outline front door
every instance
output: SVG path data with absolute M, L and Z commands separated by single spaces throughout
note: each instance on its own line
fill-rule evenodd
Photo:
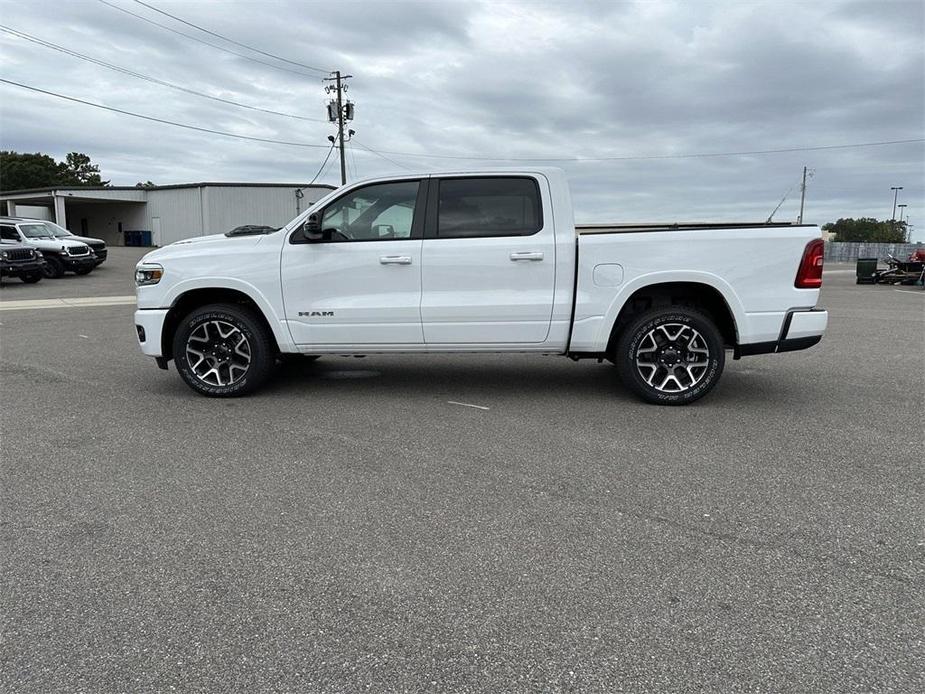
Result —
M 319 214 L 322 230 L 322 240 L 307 242 L 300 230 L 293 231 L 283 250 L 281 262 L 281 277 L 286 318 L 294 343 L 307 347 L 422 345 L 423 341 L 420 312 L 421 290 L 421 261 L 424 187 L 419 180 L 403 180 L 365 186 L 351 190 L 327 205 Z
M 536 344 L 546 341 L 550 328 L 555 290 L 556 246 L 551 210 L 545 208 L 539 184 L 547 185 L 545 179 L 528 177 L 490 177 L 448 178 L 431 182 L 431 201 L 423 251 L 422 302 L 421 311 L 425 341 L 428 345 L 465 344 Z

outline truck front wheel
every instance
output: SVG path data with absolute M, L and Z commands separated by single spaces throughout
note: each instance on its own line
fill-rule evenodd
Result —
M 62 277 L 65 272 L 64 264 L 57 258 L 53 256 L 46 256 L 45 260 L 46 262 L 43 271 L 45 277 L 54 279 Z
M 699 311 L 685 307 L 677 306 L 653 309 L 638 316 L 620 334 L 613 358 L 623 383 L 646 402 L 663 405 L 684 405 L 695 401 L 707 394 L 717 383 L 723 371 L 725 358 L 724 347 L 720 333 L 711 319 Z
M 184 318 L 178 327 L 173 339 L 173 356 L 178 372 L 189 387 L 203 395 L 214 397 L 233 397 L 249 394 L 261 386 L 271 374 L 275 363 L 275 356 L 271 337 L 260 319 L 249 308 L 231 304 L 213 304 L 196 309 Z

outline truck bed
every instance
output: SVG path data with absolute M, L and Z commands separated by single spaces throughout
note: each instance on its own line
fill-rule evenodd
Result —
M 785 222 L 674 222 L 672 223 L 626 223 L 604 224 L 580 224 L 575 226 L 577 234 L 581 235 L 590 234 L 605 234 L 651 232 L 708 230 L 725 229 L 767 228 L 790 227 L 810 227 L 814 225 Z

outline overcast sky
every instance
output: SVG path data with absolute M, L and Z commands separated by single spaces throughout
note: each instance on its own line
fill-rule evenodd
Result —
M 350 179 L 403 171 L 518 165 L 503 158 L 582 159 L 555 163 L 569 173 L 578 221 L 701 220 L 764 219 L 792 187 L 775 219 L 795 219 L 799 206 L 799 180 L 804 163 L 815 171 L 807 189 L 806 221 L 822 224 L 842 216 L 890 218 L 893 186 L 899 186 L 917 237 L 925 241 L 925 147 L 922 142 L 862 148 L 698 158 L 619 159 L 827 146 L 925 138 L 925 4 L 921 0 L 861 2 L 445 2 L 185 2 L 146 0 L 148 4 L 212 31 L 298 63 L 353 74 L 348 97 L 356 102 L 355 141 L 347 146 Z M 149 180 L 159 184 L 201 181 L 309 181 L 326 154 L 331 125 L 244 109 L 163 87 L 0 32 L 0 77 L 39 88 L 163 119 L 249 136 L 321 145 L 317 148 L 250 142 L 148 122 L 0 84 L 0 148 L 62 157 L 71 150 L 88 153 L 114 185 Z M 323 121 L 325 97 L 320 73 L 267 57 L 184 25 L 131 0 L 106 0 L 123 9 L 288 71 L 223 52 L 94 1 L 0 0 L 0 23 L 9 28 L 145 75 L 228 100 Z M 416 154 L 497 157 L 495 161 L 420 158 Z M 319 182 L 339 183 L 336 155 Z M 387 153 L 392 162 L 363 150 L 360 144 Z

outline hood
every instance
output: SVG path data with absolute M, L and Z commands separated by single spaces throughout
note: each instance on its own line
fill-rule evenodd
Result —
M 59 250 L 63 247 L 67 248 L 76 247 L 84 247 L 88 245 L 78 241 L 62 238 L 48 238 L 42 237 L 40 238 L 29 238 L 25 241 L 28 245 L 36 247 L 40 249 Z
M 206 236 L 184 239 L 154 250 L 145 255 L 140 262 L 159 262 L 172 257 L 196 255 L 218 252 L 229 249 L 256 245 L 265 236 L 239 236 L 229 237 L 224 234 L 215 234 Z
M 97 247 L 104 246 L 106 245 L 104 240 L 98 238 L 78 236 L 79 235 L 72 235 L 65 237 L 58 237 L 65 239 L 84 243 L 84 244 Z
M 34 246 L 16 241 L 5 239 L 0 239 L 0 246 L 3 250 L 20 249 L 30 249 L 34 248 Z

